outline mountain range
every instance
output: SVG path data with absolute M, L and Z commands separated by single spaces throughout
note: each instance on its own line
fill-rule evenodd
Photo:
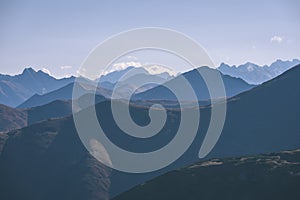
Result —
M 74 77 L 59 79 L 57 79 L 42 71 L 36 71 L 32 68 L 26 68 L 21 74 L 13 76 L 7 75 L 0 75 L 0 104 L 4 104 L 13 107 L 15 107 L 23 102 L 30 97 L 35 94 L 41 95 L 58 89 L 68 84 L 73 82 L 75 78 Z
M 269 66 L 268 65 L 260 66 L 256 64 L 249 62 L 246 63 L 238 66 L 230 66 L 224 63 L 221 64 L 218 68 L 218 70 L 224 74 L 243 79 L 244 80 L 250 84 L 258 85 L 271 79 L 274 78 L 279 75 L 300 63 L 300 60 L 296 59 L 294 59 L 291 61 L 283 61 L 279 59 L 278 59 Z
M 79 139 L 71 116 L 43 121 L 18 130 L 0 134 L 0 141 L 2 152 L 0 156 L 0 192 L 5 199 L 19 199 L 16 197 L 25 197 L 29 199 L 69 199 L 108 199 L 110 194 L 111 198 L 135 186 L 164 173 L 199 161 L 198 152 L 209 123 L 211 106 L 200 107 L 201 117 L 200 128 L 194 142 L 185 154 L 171 165 L 158 171 L 144 174 L 130 174 L 108 169 L 88 154 Z M 222 134 L 214 149 L 205 159 L 242 156 L 281 151 L 300 148 L 300 126 L 298 120 L 300 109 L 298 105 L 300 101 L 300 92 L 298 88 L 300 72 L 300 66 L 296 66 L 279 76 L 254 88 L 228 99 L 228 107 L 227 116 Z M 180 109 L 167 109 L 167 121 L 160 133 L 148 140 L 139 139 L 127 136 L 123 131 L 119 129 L 114 120 L 110 108 L 110 100 L 96 104 L 96 109 L 100 124 L 107 135 L 114 143 L 130 151 L 145 152 L 161 148 L 173 138 L 180 123 Z M 149 122 L 148 107 L 130 104 L 130 109 L 133 120 L 140 125 L 145 125 Z M 120 102 L 120 105 L 127 106 Z
M 169 84 L 176 85 L 179 79 L 182 77 L 186 78 L 190 83 L 197 95 L 199 101 L 206 105 L 209 104 L 209 100 L 210 96 L 205 83 L 202 78 L 196 70 L 190 71 L 176 77 L 164 75 L 166 73 L 152 75 L 147 72 L 147 69 L 130 67 L 120 71 L 113 72 L 101 77 L 97 89 L 97 94 L 110 98 L 113 90 L 116 85 L 115 81 L 119 81 L 123 87 L 119 87 L 118 96 L 121 97 L 131 91 L 135 91 L 135 95 L 133 96 L 133 100 L 145 100 L 150 101 L 157 100 L 176 101 L 176 97 L 170 91 L 165 88 L 163 84 Z M 53 91 L 43 94 L 36 93 L 16 107 L 20 108 L 27 108 L 44 105 L 56 100 L 71 100 L 72 98 L 74 77 L 67 79 L 70 83 L 63 86 Z M 237 94 L 255 87 L 247 83 L 241 79 L 232 77 L 227 75 L 222 75 L 226 90 L 226 96 L 233 96 Z M 96 87 L 97 83 L 83 78 L 78 78 L 78 80 L 81 84 L 82 93 L 84 94 Z M 141 87 L 137 87 L 138 84 L 146 80 L 149 80 L 154 83 L 145 84 Z M 121 79 L 122 75 L 130 71 L 132 75 L 126 78 Z M 35 72 L 31 69 L 27 69 L 36 76 L 39 74 L 46 75 L 42 72 Z M 189 101 L 190 97 L 187 91 L 182 91 L 186 98 L 185 100 Z M 202 67 L 199 69 L 216 72 L 218 71 L 206 67 Z M 113 81 L 111 83 L 107 80 Z
M 26 108 L 38 106 L 46 104 L 56 100 L 68 100 L 72 99 L 73 84 L 76 78 L 72 76 L 68 78 L 57 79 L 42 71 L 36 71 L 32 68 L 26 68 L 21 74 L 13 76 L 0 74 L 0 103 L 11 107 Z M 140 68 L 129 67 L 123 70 L 117 71 L 101 76 L 98 82 L 79 77 L 77 80 L 87 89 L 91 87 L 95 87 L 98 83 L 98 93 L 106 97 L 110 97 L 113 89 L 116 83 L 123 75 L 129 71 L 133 72 L 136 74 L 140 74 L 141 77 L 156 80 L 156 82 L 164 82 L 174 77 L 165 72 L 160 74 L 150 74 L 147 70 Z M 128 89 L 138 89 L 138 92 L 144 91 L 157 85 L 148 84 L 141 88 L 136 88 L 135 86 L 136 76 L 126 80 L 126 87 L 121 91 L 126 93 Z
M 32 67 L 24 69 L 21 74 L 13 76 L 0 74 L 0 103 L 12 107 L 27 108 L 41 105 L 59 99 L 70 100 L 70 85 L 76 78 L 72 76 L 68 78 L 57 79 L 40 70 L 36 72 Z M 146 69 L 142 68 L 129 67 L 122 70 L 114 71 L 102 76 L 98 80 L 98 87 L 103 89 L 102 96 L 110 97 L 111 93 L 117 82 L 123 75 L 130 71 L 139 74 L 126 80 L 126 84 L 122 91 L 124 94 L 130 90 L 136 90 L 136 93 L 144 93 L 136 96 L 137 99 L 160 100 L 174 100 L 174 96 L 159 84 L 166 82 L 169 84 L 176 83 L 176 78 L 172 75 L 166 72 L 159 74 L 150 74 Z M 277 60 L 269 66 L 265 65 L 261 66 L 249 62 L 239 66 L 231 66 L 223 63 L 217 68 L 222 74 L 230 76 L 222 76 L 225 82 L 226 92 L 228 97 L 233 96 L 239 93 L 247 90 L 257 85 L 274 78 L 287 70 L 300 63 L 298 59 L 290 61 Z M 200 101 L 207 100 L 208 96 L 206 87 L 201 79 L 197 75 L 194 69 L 181 75 L 189 80 L 196 91 L 204 91 L 197 93 Z M 154 79 L 158 84 L 149 84 L 145 85 L 141 88 L 136 87 L 138 79 Z M 96 82 L 81 78 L 82 83 L 96 86 Z M 154 88 L 155 90 L 147 91 Z M 48 98 L 49 96 L 49 100 L 44 100 Z M 52 91 L 53 93 L 48 96 Z
M 114 84 L 119 81 L 122 77 L 124 75 L 130 71 L 134 72 L 136 74 L 145 74 L 159 77 L 160 78 L 165 80 L 169 80 L 175 77 L 167 72 L 163 72 L 154 74 L 151 74 L 149 71 L 142 67 L 136 67 L 130 66 L 126 68 L 121 70 L 113 71 L 107 74 L 101 76 L 98 80 L 98 82 L 103 83 L 108 82 Z

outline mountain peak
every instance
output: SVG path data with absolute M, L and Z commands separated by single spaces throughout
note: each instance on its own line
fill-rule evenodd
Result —
M 22 74 L 29 73 L 35 73 L 36 72 L 32 67 L 28 67 L 24 69 L 22 73 Z
M 248 61 L 249 62 L 247 62 L 243 65 L 240 66 L 251 66 L 249 65 L 254 66 L 255 66 L 259 67 L 260 66 L 256 64 Z
M 232 65 L 232 66 L 224 62 L 222 62 L 219 66 L 218 68 L 237 68 L 237 66 L 236 65 Z
M 42 74 L 47 76 L 51 76 L 52 75 L 48 72 L 43 70 L 39 70 L 35 73 Z M 54 78 L 54 77 L 53 76 L 53 78 Z

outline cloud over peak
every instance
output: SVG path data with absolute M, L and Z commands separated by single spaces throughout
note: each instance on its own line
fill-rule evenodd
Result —
M 276 35 L 270 38 L 270 40 L 271 43 L 281 43 L 283 41 L 283 37 L 279 36 L 276 36 Z

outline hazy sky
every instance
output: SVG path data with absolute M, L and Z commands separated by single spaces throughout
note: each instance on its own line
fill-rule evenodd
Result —
M 241 64 L 249 61 L 261 64 L 269 64 L 278 58 L 283 59 L 300 58 L 300 1 L 284 0 L 264 1 L 260 0 L 248 1 L 229 1 L 174 1 L 153 0 L 149 1 L 137 0 L 102 1 L 98 0 L 72 1 L 53 0 L 49 1 L 37 0 L 0 0 L 0 73 L 11 74 L 20 73 L 24 67 L 32 66 L 36 69 L 48 69 L 52 75 L 59 77 L 74 74 L 84 59 L 95 46 L 110 36 L 129 29 L 144 27 L 163 27 L 173 29 L 184 33 L 193 38 L 203 46 L 217 65 L 221 62 L 232 64 Z

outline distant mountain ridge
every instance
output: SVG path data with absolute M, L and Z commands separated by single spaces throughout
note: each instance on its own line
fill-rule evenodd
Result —
M 42 71 L 41 70 L 37 71 L 30 67 L 23 70 L 21 74 L 13 76 L 0 74 L 0 103 L 12 107 L 16 107 L 34 95 L 36 96 L 40 96 L 61 88 L 71 83 L 76 79 L 73 76 L 68 78 L 57 79 Z M 230 66 L 223 63 L 219 66 L 218 70 L 224 74 L 243 79 L 248 83 L 256 85 L 260 84 L 277 76 L 296 65 L 300 63 L 300 60 L 295 59 L 291 61 L 287 61 L 277 60 L 269 66 L 259 66 L 249 62 L 243 65 L 237 66 Z M 129 67 L 123 70 L 114 71 L 101 77 L 100 80 L 100 86 L 106 89 L 112 90 L 116 82 L 127 72 L 133 69 L 135 71 L 143 71 L 150 76 L 154 76 L 163 80 L 168 81 L 175 77 L 165 72 L 160 74 L 153 75 L 148 73 L 146 69 L 140 68 Z M 157 85 L 147 85 L 138 92 L 142 92 L 149 89 L 151 89 Z M 134 84 L 129 84 L 128 87 L 135 87 Z M 232 96 L 236 94 L 236 92 L 234 92 L 227 96 Z
M 300 60 L 298 59 L 294 59 L 291 61 L 283 61 L 279 59 L 278 59 L 269 66 L 268 65 L 260 66 L 256 64 L 249 62 L 246 63 L 238 66 L 230 66 L 224 63 L 221 64 L 218 68 L 218 70 L 222 72 L 224 74 L 229 75 L 235 77 L 241 78 L 250 84 L 256 84 L 254 85 L 260 84 L 269 80 L 276 77 L 277 76 L 290 69 L 298 64 L 300 64 Z
M 125 69 L 113 71 L 107 74 L 101 76 L 97 81 L 101 82 L 99 83 L 105 82 L 109 82 L 113 84 L 114 84 L 121 79 L 121 77 L 127 73 L 127 72 L 132 71 L 133 73 L 140 74 L 147 74 L 147 75 L 159 77 L 163 79 L 168 80 L 172 78 L 174 78 L 174 76 L 169 74 L 170 73 L 164 72 L 156 74 L 152 74 L 146 69 L 142 67 L 136 67 L 130 66 L 126 68 Z
M 56 100 L 67 100 L 71 99 L 71 90 L 69 86 L 76 80 L 74 76 L 68 77 L 70 78 L 57 79 L 42 71 L 41 70 L 37 71 L 30 67 L 31 68 L 25 68 L 21 74 L 13 76 L 0 74 L 0 103 L 12 107 L 21 107 L 19 108 L 32 107 L 42 105 L 50 102 Z M 140 73 L 144 76 L 149 78 L 160 79 L 162 81 L 171 79 L 173 77 L 167 73 L 155 74 L 153 75 L 143 68 L 129 67 L 123 70 L 114 71 L 103 76 L 99 79 L 99 85 L 102 89 L 102 95 L 106 96 L 106 97 L 110 96 L 112 90 L 118 80 L 126 73 L 132 69 L 135 74 Z M 81 83 L 97 86 L 97 82 L 83 78 L 84 77 L 79 77 Z M 128 87 L 132 87 L 135 88 L 135 82 L 132 78 L 130 81 L 128 79 Z M 143 88 L 144 91 L 155 86 L 149 85 Z M 54 97 L 56 93 L 57 97 Z
M 37 94 L 41 95 L 55 90 L 60 88 L 74 81 L 75 77 L 65 78 L 61 79 L 57 79 L 44 72 L 40 70 L 36 71 L 32 68 L 26 68 L 21 74 L 13 76 L 7 75 L 0 75 L 0 104 L 4 104 L 9 106 L 14 107 L 18 105 L 33 95 Z
M 176 101 L 175 96 L 163 86 L 164 82 L 166 84 L 180 85 L 177 81 L 177 77 L 170 79 L 165 79 L 158 75 L 152 75 L 142 68 L 129 67 L 127 69 L 112 73 L 105 76 L 104 82 L 99 82 L 99 87 L 97 87 L 97 94 L 102 95 L 109 99 L 116 84 L 106 80 L 115 80 L 116 79 L 123 85 L 118 93 L 119 98 L 131 91 L 135 90 L 136 94 L 133 96 L 133 100 L 157 100 Z M 71 83 L 59 89 L 43 95 L 34 95 L 17 107 L 20 108 L 27 108 L 34 107 L 49 103 L 56 100 L 68 100 L 72 99 L 73 83 Z M 199 74 L 197 70 L 193 70 L 180 75 L 179 76 L 185 77 L 190 83 L 198 97 L 198 101 L 206 105 L 209 104 L 210 95 L 203 79 Z M 221 74 L 226 91 L 226 95 L 230 97 L 254 87 L 254 85 L 247 84 L 246 82 L 241 79 Z M 90 87 L 95 87 L 94 82 L 86 82 L 84 78 L 82 81 L 81 79 L 82 85 L 82 90 L 85 90 Z M 162 85 L 154 84 L 147 84 L 140 88 L 135 87 L 140 83 L 147 80 L 151 80 Z M 200 70 L 204 70 L 216 73 L 220 73 L 217 70 L 206 67 L 201 67 Z M 132 75 L 124 79 L 120 79 L 124 74 L 132 70 Z M 187 101 L 191 101 L 188 91 L 181 91 L 188 94 L 185 95 Z M 106 79 L 110 76 L 114 77 L 111 79 Z
M 164 72 L 160 74 L 150 74 L 147 70 L 142 67 L 129 67 L 127 68 L 119 71 L 115 71 L 108 74 L 100 77 L 98 85 L 103 88 L 110 89 L 108 90 L 113 90 L 115 87 L 117 83 L 121 82 L 125 90 L 122 92 L 126 92 L 126 90 L 136 90 L 137 88 L 137 93 L 150 89 L 169 80 L 170 80 L 175 77 L 170 75 L 166 72 Z M 158 84 L 147 84 L 139 89 L 137 86 L 140 82 L 144 82 L 148 80 L 152 80 L 150 81 L 154 82 Z

